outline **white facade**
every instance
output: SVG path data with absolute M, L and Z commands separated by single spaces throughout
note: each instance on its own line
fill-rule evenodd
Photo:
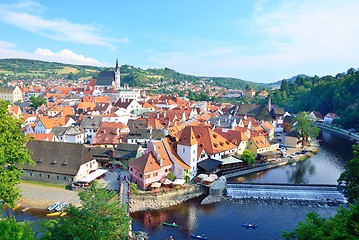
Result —
M 182 145 L 178 144 L 177 147 L 177 153 L 182 160 L 190 167 L 190 179 L 193 179 L 197 174 L 197 153 L 198 145 L 197 143 L 191 146 Z

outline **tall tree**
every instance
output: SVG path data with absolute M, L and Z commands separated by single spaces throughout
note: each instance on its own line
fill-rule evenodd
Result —
M 241 156 L 241 157 L 245 163 L 248 163 L 246 164 L 250 165 L 255 163 L 255 156 L 252 152 L 248 150 L 244 150 Z
M 20 191 L 17 185 L 19 184 L 22 173 L 22 168 L 25 163 L 33 163 L 30 153 L 26 146 L 27 140 L 20 129 L 21 121 L 8 114 L 8 104 L 4 101 L 0 101 L 0 199 L 6 204 L 14 207 L 16 200 L 20 198 Z
M 296 123 L 294 127 L 295 130 L 298 131 L 299 135 L 303 138 L 302 144 L 304 145 L 304 142 L 308 140 L 309 136 L 311 138 L 315 138 L 318 136 L 319 132 L 319 128 L 313 125 L 314 121 L 315 120 L 311 119 L 309 115 L 304 112 L 299 112 L 296 118 Z
M 95 183 L 90 186 L 90 188 L 82 191 L 79 194 L 81 200 L 82 206 L 78 207 L 74 206 L 70 206 L 68 211 L 70 216 L 60 220 L 55 224 L 48 224 L 48 232 L 45 233 L 43 239 L 49 240 L 54 239 L 58 240 L 65 239 L 73 239 L 90 240 L 95 239 L 99 240 L 118 239 L 128 239 L 129 225 L 130 218 L 128 216 L 126 210 L 126 205 L 120 206 L 115 192 L 107 189 Z
M 354 152 L 354 158 L 350 161 L 347 164 L 344 172 L 342 172 L 339 179 L 338 178 L 338 183 L 341 185 L 344 190 L 344 194 L 348 199 L 349 202 L 353 203 L 358 202 L 359 196 L 359 145 L 353 145 Z

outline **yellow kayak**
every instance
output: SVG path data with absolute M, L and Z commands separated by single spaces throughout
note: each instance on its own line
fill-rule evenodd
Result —
M 63 212 L 52 212 L 54 213 L 50 213 L 46 214 L 46 216 L 50 217 L 57 216 L 61 216 L 59 215 Z

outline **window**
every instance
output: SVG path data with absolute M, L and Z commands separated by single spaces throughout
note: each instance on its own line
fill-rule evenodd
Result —
M 153 177 L 159 176 L 158 175 L 158 173 L 156 171 L 154 174 L 153 172 Z
M 64 180 L 67 180 L 67 177 L 64 177 Z
M 30 176 L 32 176 L 32 172 L 30 172 Z
M 57 176 L 57 179 L 59 179 L 59 176 Z
M 195 148 L 193 151 L 193 154 L 195 154 Z
M 39 178 L 40 177 L 43 175 L 39 174 Z
M 150 178 L 150 174 L 148 174 L 147 173 L 146 178 Z
M 183 146 L 183 153 L 185 153 L 185 148 Z
M 140 178 L 142 178 L 142 173 L 140 173 Z
M 48 176 L 49 179 L 50 177 L 50 175 L 46 175 Z

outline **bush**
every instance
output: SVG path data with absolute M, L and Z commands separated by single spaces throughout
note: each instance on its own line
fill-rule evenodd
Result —
M 132 182 L 130 184 L 130 189 L 132 193 L 137 193 L 138 191 L 137 184 L 136 184 Z
M 253 153 L 248 150 L 244 150 L 244 151 L 241 156 L 242 160 L 249 165 L 251 165 L 255 163 L 255 157 Z
M 173 173 L 168 173 L 170 174 L 167 174 L 166 178 L 172 181 L 176 178 L 175 177 Z

